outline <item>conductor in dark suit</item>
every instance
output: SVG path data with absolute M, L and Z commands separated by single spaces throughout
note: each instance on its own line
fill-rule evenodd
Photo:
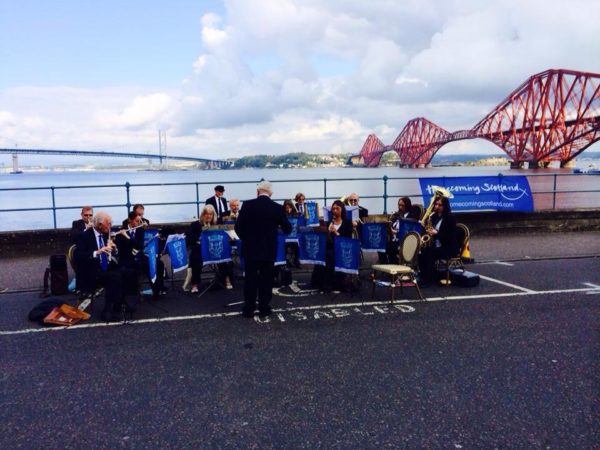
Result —
M 224 186 L 220 185 L 216 185 L 214 189 L 215 195 L 205 200 L 205 204 L 212 205 L 216 213 L 217 223 L 222 224 L 224 216 L 229 216 L 228 204 L 226 199 L 223 195 L 225 190 Z
M 242 241 L 242 256 L 245 261 L 244 305 L 242 315 L 249 318 L 253 317 L 258 293 L 259 317 L 265 317 L 271 314 L 270 302 L 272 297 L 272 290 L 274 275 L 274 265 L 277 249 L 277 235 L 280 228 L 284 234 L 290 234 L 291 226 L 285 214 L 283 206 L 271 200 L 272 186 L 269 181 L 262 181 L 257 186 L 257 198 L 243 202 L 235 227 L 235 231 Z
M 116 321 L 119 317 L 113 312 L 120 307 L 123 301 L 123 272 L 116 262 L 115 257 L 117 253 L 116 246 L 108 239 L 112 223 L 112 218 L 108 213 L 100 211 L 94 217 L 93 227 L 86 230 L 79 235 L 76 246 L 75 257 L 77 264 L 77 275 L 82 291 L 90 293 L 94 292 L 98 285 L 105 286 L 105 303 L 102 313 L 102 321 Z

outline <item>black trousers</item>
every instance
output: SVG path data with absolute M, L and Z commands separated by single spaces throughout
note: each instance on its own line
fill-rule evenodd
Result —
M 249 314 L 254 313 L 258 293 L 259 312 L 264 313 L 270 312 L 270 303 L 272 296 L 272 291 L 274 275 L 274 261 L 265 261 L 245 260 L 244 302 L 243 312 Z
M 120 306 L 124 300 L 124 295 L 134 295 L 137 291 L 137 273 L 133 268 L 115 267 L 111 267 L 106 271 L 97 271 L 97 283 L 105 288 L 105 302 L 103 312 L 109 312 Z
M 435 247 L 435 243 L 429 246 L 421 248 L 421 252 L 419 256 L 419 272 L 421 279 L 425 282 L 432 282 L 436 280 L 435 266 L 435 262 L 440 259 L 444 259 L 455 256 L 459 250 L 449 249 L 446 247 Z

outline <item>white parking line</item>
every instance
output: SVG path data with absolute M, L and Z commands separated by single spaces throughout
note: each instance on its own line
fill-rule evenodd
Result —
M 501 298 L 515 298 L 532 295 L 541 295 L 575 293 L 600 294 L 600 286 L 589 283 L 582 283 L 589 287 L 581 288 L 535 291 L 527 290 L 523 288 L 514 287 L 523 291 L 521 292 L 449 296 L 431 297 L 424 300 L 399 300 L 395 302 L 396 308 L 402 310 L 401 305 L 407 305 L 406 308 L 411 308 L 407 304 L 425 304 L 433 302 Z M 221 318 L 240 316 L 241 312 L 229 312 L 225 313 L 218 313 L 183 316 L 134 320 L 126 323 L 103 323 L 80 324 L 69 327 L 35 328 L 7 331 L 0 331 L 0 336 L 4 336 L 46 332 L 52 332 L 68 330 L 80 330 L 92 328 L 129 325 L 136 325 L 167 322 Z M 374 307 L 377 312 L 377 307 L 389 307 L 391 302 L 387 301 L 371 301 L 322 305 L 313 305 L 274 309 L 274 318 L 269 322 L 276 322 L 281 313 L 290 313 L 306 311 L 325 311 L 338 310 L 344 308 L 351 308 L 355 309 L 367 307 Z M 407 309 L 402 312 L 413 312 Z M 285 318 L 279 322 L 286 322 Z M 342 315 L 333 315 L 337 318 Z M 363 313 L 369 315 L 371 313 Z
M 509 283 L 489 277 L 481 275 L 480 274 L 480 278 L 483 279 L 499 284 L 528 293 L 534 293 L 537 292 L 520 286 Z

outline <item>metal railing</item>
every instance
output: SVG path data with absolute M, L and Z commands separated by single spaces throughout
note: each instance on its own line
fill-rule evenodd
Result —
M 153 183 L 132 184 L 128 182 L 120 184 L 57 186 L 11 188 L 0 188 L 0 200 L 12 192 L 36 191 L 50 193 L 50 204 L 34 207 L 2 208 L 0 214 L 49 211 L 52 215 L 53 228 L 57 228 L 57 212 L 63 210 L 80 211 L 82 204 L 58 204 L 57 192 L 75 190 L 79 192 L 92 189 L 96 198 L 106 198 L 102 194 L 98 195 L 99 190 L 115 189 L 122 194 L 123 202 L 93 202 L 94 209 L 107 208 L 123 208 L 125 216 L 132 206 L 131 195 L 132 188 L 139 189 L 148 188 L 187 187 L 193 192 L 193 199 L 185 201 L 164 201 L 152 202 L 151 196 L 136 195 L 137 201 L 143 203 L 147 208 L 151 206 L 169 206 L 186 205 L 195 207 L 196 217 L 200 214 L 201 207 L 204 203 L 199 193 L 211 191 L 215 181 L 207 182 Z M 536 210 L 574 208 L 600 208 L 600 176 L 575 174 L 552 173 L 554 174 L 527 174 L 533 196 L 538 199 L 544 197 L 542 204 L 536 206 Z M 382 214 L 388 214 L 388 199 L 403 196 L 411 197 L 414 203 L 419 203 L 414 199 L 423 199 L 422 192 L 390 192 L 390 183 L 398 181 L 412 183 L 416 186 L 420 177 L 385 177 L 292 179 L 270 180 L 277 184 L 288 184 L 309 183 L 312 191 L 307 193 L 306 198 L 326 204 L 340 197 L 332 194 L 332 187 L 340 183 L 352 182 L 353 187 L 360 182 L 368 182 L 369 190 L 373 190 L 373 182 L 378 183 L 380 194 L 361 195 L 361 199 L 377 199 L 383 202 Z M 249 192 L 254 192 L 254 185 L 261 180 L 242 181 L 236 180 L 218 182 L 226 186 L 247 185 L 252 187 Z M 559 188 L 559 181 L 567 177 L 578 177 L 564 187 Z M 578 194 L 586 194 L 583 203 L 577 198 Z M 184 221 L 187 217 L 179 217 L 169 221 Z M 569 202 L 565 205 L 558 205 L 559 200 Z M 396 210 L 394 201 L 391 210 Z M 317 183 L 321 185 L 321 190 L 316 187 Z M 273 198 L 282 202 L 283 198 Z M 588 183 L 579 183 L 584 179 Z M 110 198 L 115 198 L 113 191 Z M 504 176 L 499 174 L 498 180 Z M 38 199 L 44 197 L 39 194 Z M 454 177 L 441 177 L 450 179 Z

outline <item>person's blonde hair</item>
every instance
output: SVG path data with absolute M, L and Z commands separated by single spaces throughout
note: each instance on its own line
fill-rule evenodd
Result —
M 206 213 L 212 213 L 212 220 L 209 225 L 215 225 L 217 222 L 216 212 L 213 206 L 211 205 L 205 205 L 201 211 L 199 219 L 200 222 L 202 222 L 203 218 Z

